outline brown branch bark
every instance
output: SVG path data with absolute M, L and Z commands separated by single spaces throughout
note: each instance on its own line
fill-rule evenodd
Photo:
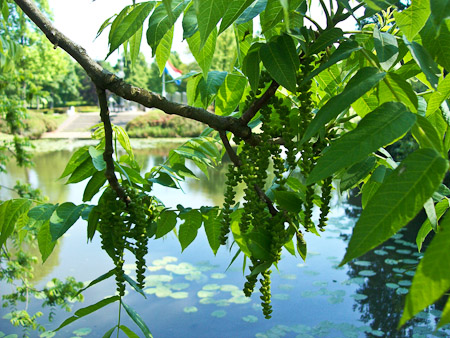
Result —
M 122 98 L 139 103 L 148 108 L 157 108 L 168 114 L 172 114 L 177 115 L 204 123 L 216 130 L 226 130 L 243 139 L 251 139 L 252 133 L 245 120 L 228 116 L 219 116 L 209 112 L 204 109 L 190 106 L 169 101 L 160 95 L 132 85 L 101 67 L 98 63 L 89 57 L 85 49 L 72 41 L 53 26 L 51 22 L 37 7 L 32 0 L 13 0 L 38 27 L 55 47 L 60 47 L 70 55 L 81 65 L 98 88 L 110 90 Z
M 221 130 L 219 133 L 221 139 L 226 151 L 234 165 L 237 167 L 239 167 L 241 166 L 241 162 L 238 156 L 234 150 L 232 148 L 230 144 L 227 136 L 225 131 Z
M 97 93 L 99 101 L 100 107 L 100 115 L 104 126 L 105 136 L 105 150 L 103 156 L 104 161 L 106 162 L 106 166 L 105 175 L 112 189 L 117 193 L 118 197 L 124 201 L 128 205 L 130 198 L 126 194 L 123 188 L 119 183 L 115 174 L 115 170 L 113 156 L 114 151 L 113 144 L 113 131 L 110 119 L 109 112 L 105 90 L 97 87 Z

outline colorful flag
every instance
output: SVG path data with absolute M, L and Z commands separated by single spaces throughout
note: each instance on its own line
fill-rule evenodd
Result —
M 168 74 L 170 76 L 174 79 L 175 79 L 181 76 L 182 74 L 182 72 L 178 69 L 172 65 L 170 61 L 167 61 L 166 65 L 164 69 L 164 73 Z M 181 81 L 179 80 L 175 80 L 176 85 L 180 85 L 181 83 Z

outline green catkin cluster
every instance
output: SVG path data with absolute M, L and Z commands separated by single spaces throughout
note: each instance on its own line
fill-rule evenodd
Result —
M 141 288 L 145 287 L 144 283 L 146 267 L 145 256 L 148 251 L 148 241 L 147 228 L 156 217 L 156 213 L 152 198 L 144 194 L 140 193 L 135 188 L 127 187 L 125 192 L 130 199 L 128 205 L 118 198 L 115 192 L 110 188 L 106 189 L 99 202 L 100 216 L 98 226 L 102 242 L 102 247 L 111 257 L 115 265 L 115 275 L 118 295 L 123 296 L 125 292 L 125 282 L 123 266 L 124 262 L 124 252 L 125 247 L 134 253 L 136 260 L 136 265 L 137 285 Z
M 260 286 L 260 291 L 261 295 L 260 298 L 262 302 L 261 304 L 263 309 L 263 313 L 266 319 L 270 319 L 271 317 L 272 310 L 271 299 L 271 282 L 270 278 L 271 270 L 267 270 L 261 274 L 263 278 L 260 279 L 261 287 Z
M 333 178 L 329 177 L 323 181 L 322 188 L 321 202 L 320 215 L 319 224 L 318 226 L 320 231 L 325 231 L 324 227 L 326 226 L 328 219 L 328 214 L 330 210 L 330 206 L 329 206 L 331 198 L 332 183 L 332 179 Z
M 227 178 L 226 185 L 225 199 L 222 212 L 222 221 L 220 239 L 221 245 L 225 245 L 227 240 L 228 235 L 230 230 L 231 218 L 232 208 L 235 203 L 235 194 L 236 196 L 235 188 L 238 184 L 240 180 L 240 175 L 238 170 L 235 166 L 230 164 L 228 167 L 228 171 L 226 175 Z

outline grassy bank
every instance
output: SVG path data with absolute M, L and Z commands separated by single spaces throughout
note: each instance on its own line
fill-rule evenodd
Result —
M 205 125 L 199 122 L 190 120 L 177 116 L 168 115 L 158 110 L 153 110 L 149 113 L 138 117 L 129 122 L 126 127 L 126 130 L 130 137 L 135 138 L 147 138 L 151 137 L 156 138 L 168 138 L 191 137 L 195 137 L 201 134 L 205 127 Z
M 67 114 L 45 114 L 38 112 L 28 112 L 28 117 L 20 122 L 22 123 L 19 134 L 23 136 L 29 137 L 31 139 L 36 139 L 40 138 L 42 134 L 46 132 L 50 132 L 56 130 L 61 123 L 67 118 Z M 0 118 L 0 132 L 7 134 L 10 132 L 8 126 L 6 122 L 3 118 Z

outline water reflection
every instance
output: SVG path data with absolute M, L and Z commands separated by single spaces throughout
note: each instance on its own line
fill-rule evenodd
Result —
M 360 212 L 357 198 L 351 195 L 348 200 L 350 205 L 337 205 L 333 208 L 330 225 L 321 238 L 307 233 L 308 257 L 306 262 L 283 251 L 284 258 L 273 275 L 272 282 L 274 312 L 272 320 L 268 321 L 261 316 L 258 291 L 249 299 L 242 298 L 240 291 L 243 285 L 242 260 L 238 260 L 227 270 L 236 248 L 230 253 L 222 247 L 216 257 L 211 253 L 203 229 L 199 233 L 198 238 L 181 254 L 180 244 L 173 233 L 162 240 L 150 241 L 149 246 L 146 299 L 135 293 L 130 293 L 124 300 L 139 312 L 151 328 L 155 337 L 319 337 L 406 337 L 449 336 L 444 329 L 433 333 L 441 305 L 423 312 L 400 331 L 395 330 L 403 307 L 404 297 L 421 254 L 415 252 L 414 244 L 416 229 L 410 227 L 375 250 L 342 268 L 336 267 L 343 256 L 352 227 Z M 86 246 L 86 222 L 77 222 L 44 265 L 37 267 L 36 280 L 44 284 L 52 277 L 64 278 L 71 275 L 81 281 L 92 280 L 113 266 L 106 254 L 101 251 L 98 235 L 92 243 Z M 16 179 L 22 179 L 41 189 L 54 202 L 70 201 L 80 204 L 85 182 L 73 185 L 64 185 L 62 181 L 57 181 L 71 155 L 68 150 L 35 155 L 36 166 L 28 171 L 10 166 L 8 175 L 0 176 L 1 184 L 12 186 Z M 227 162 L 216 170 L 209 170 L 209 181 L 193 166 L 188 167 L 200 175 L 201 180 L 189 179 L 183 186 L 184 192 L 155 185 L 154 192 L 167 206 L 174 207 L 179 203 L 192 207 L 222 204 L 225 173 Z M 117 314 L 114 305 L 71 325 L 61 332 L 62 337 L 70 337 L 73 330 L 84 327 L 91 327 L 94 333 L 87 337 L 100 337 L 112 326 Z M 147 172 L 154 165 L 162 164 L 167 158 L 170 147 L 157 146 L 151 149 L 135 150 L 136 159 Z M 75 304 L 75 309 L 90 305 L 115 291 L 114 279 L 103 282 L 101 287 L 89 289 L 86 293 L 86 304 Z M 56 327 L 67 315 L 59 312 L 54 322 L 47 325 L 50 329 Z M 134 272 L 133 261 L 127 260 L 127 270 L 133 276 Z M 36 301 L 29 307 L 41 311 L 40 304 Z M 8 198 L 9 191 L 1 189 L 1 198 Z M 10 324 L 0 320 L 0 330 Z M 31 251 L 38 256 L 37 248 L 33 247 Z M 125 319 L 124 325 L 133 326 Z

